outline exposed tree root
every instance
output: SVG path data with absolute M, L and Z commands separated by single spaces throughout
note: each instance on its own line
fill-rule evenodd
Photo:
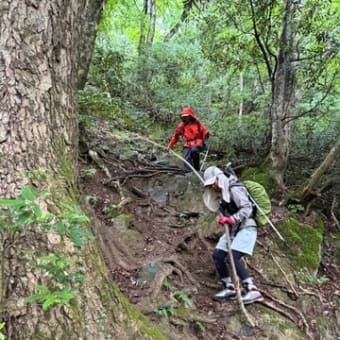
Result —
M 300 286 L 299 285 L 299 289 L 303 292 L 300 294 L 306 295 L 310 295 L 316 297 L 320 302 L 321 303 L 323 304 L 324 302 L 321 295 L 306 289 Z
M 195 230 L 190 232 L 183 236 L 182 240 L 176 245 L 175 246 L 176 251 L 181 250 L 190 250 L 194 248 L 196 243 L 197 243 L 197 235 L 198 237 L 197 229 Z M 191 245 L 190 245 L 187 243 L 191 241 L 193 241 Z
M 313 339 L 313 336 L 310 330 L 309 324 L 307 322 L 303 314 L 304 313 L 302 313 L 294 307 L 291 306 L 275 298 L 266 292 L 261 290 L 260 290 L 263 295 L 279 305 L 292 311 L 297 315 L 298 315 L 302 324 L 301 326 L 299 322 L 298 325 L 300 328 L 302 325 L 302 328 L 306 334 L 310 339 Z
M 85 203 L 86 210 L 89 215 L 91 215 L 91 222 L 92 220 L 91 228 L 94 234 L 99 242 L 100 246 L 103 256 L 105 256 L 105 260 L 111 270 L 118 266 L 122 268 L 127 271 L 133 271 L 137 266 L 129 264 L 121 259 L 122 257 L 126 258 L 130 258 L 129 263 L 133 262 L 128 252 L 124 253 L 124 255 L 120 254 L 118 248 L 111 241 L 109 246 L 102 236 L 106 234 L 106 233 L 102 231 L 103 227 L 101 223 L 97 218 L 94 213 L 91 206 Z
M 90 150 L 88 151 L 89 155 L 93 161 L 97 164 L 100 169 L 103 170 L 107 177 L 110 178 L 112 177 L 110 172 L 104 163 L 104 162 L 99 156 L 97 152 L 93 150 Z
M 199 284 L 192 276 L 187 268 L 179 262 L 176 256 L 171 256 L 170 258 L 166 259 L 164 259 L 164 262 L 168 262 L 171 263 L 180 269 L 183 273 L 188 279 L 191 284 L 198 287 L 199 285 Z
M 295 296 L 298 297 L 298 294 L 292 284 L 287 275 L 281 266 L 272 253 L 269 249 L 270 248 L 266 248 L 261 242 L 257 241 L 257 242 L 266 252 L 272 259 L 274 263 L 278 268 L 283 275 L 285 279 Z M 263 277 L 262 274 L 257 271 L 261 277 Z M 249 264 L 245 258 L 245 260 L 248 266 Z
M 194 279 L 186 267 L 179 262 L 176 256 L 171 256 L 168 258 L 158 258 L 157 261 L 165 263 L 169 263 L 178 268 L 179 268 L 182 272 L 187 278 L 191 284 L 198 287 L 199 285 L 199 283 Z
M 198 241 L 203 245 L 205 249 L 209 250 L 211 247 L 209 243 L 201 236 L 199 232 L 199 228 L 194 228 L 196 229 L 190 232 L 186 235 L 183 238 L 175 247 L 176 251 L 185 250 L 191 250 L 197 248 L 197 245 L 196 247 Z M 188 242 L 190 242 L 191 240 L 191 244 L 189 246 Z
M 260 302 L 259 303 L 277 312 L 285 317 L 291 321 L 295 324 L 296 322 L 296 320 L 292 314 L 284 310 L 265 300 Z
M 128 173 L 126 174 L 113 177 L 110 176 L 109 179 L 104 182 L 105 185 L 113 181 L 115 181 L 123 179 L 123 185 L 128 179 L 133 178 L 148 178 L 159 175 L 164 174 L 169 174 L 169 172 L 172 172 L 183 173 L 183 170 L 155 170 L 147 170 L 140 171 L 143 169 L 140 169 L 133 173 Z M 139 173 L 142 172 L 144 173 Z
M 200 315 L 198 315 L 194 313 L 190 313 L 189 315 L 181 316 L 176 315 L 176 317 L 180 318 L 183 320 L 191 322 L 195 322 L 209 323 L 213 324 L 217 322 L 217 320 L 213 318 L 204 317 Z
M 147 194 L 146 194 L 141 190 L 138 188 L 134 186 L 131 186 L 130 189 L 130 191 L 136 195 L 140 198 L 147 198 Z
M 171 265 L 165 265 L 160 272 L 158 272 L 153 282 L 150 295 L 152 300 L 158 295 L 162 287 L 163 283 L 164 280 L 174 271 L 174 267 Z
M 209 288 L 211 288 L 215 290 L 220 289 L 221 289 L 221 286 L 219 284 L 215 283 L 205 282 L 207 281 L 201 281 L 201 285 L 203 285 Z
M 286 281 L 296 296 L 298 296 L 298 294 L 288 278 L 287 274 L 285 272 L 280 265 L 272 253 L 271 252 L 269 253 L 270 255 L 273 260 L 273 261 L 277 266 L 285 278 Z
M 124 191 L 119 181 L 113 181 L 115 182 L 111 182 L 117 190 L 120 196 L 120 202 L 118 204 L 118 209 L 121 209 L 126 205 L 131 202 L 132 202 L 132 198 L 128 197 L 125 196 Z

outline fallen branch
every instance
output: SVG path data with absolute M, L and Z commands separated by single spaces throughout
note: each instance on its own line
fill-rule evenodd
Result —
M 296 296 L 298 296 L 298 294 L 288 278 L 285 272 L 280 265 L 272 253 L 270 251 L 270 255 L 273 260 L 273 261 L 277 266 L 285 278 L 286 281 Z
M 286 286 L 275 283 L 270 282 L 265 278 L 264 277 L 261 272 L 257 270 L 254 266 L 253 267 L 245 257 L 244 260 L 249 268 L 250 268 L 258 274 L 261 278 L 261 284 L 277 288 L 280 288 L 283 292 L 287 293 L 288 297 L 292 299 L 293 300 L 297 300 L 298 295 L 297 294 L 295 290 L 293 291 L 288 289 Z
M 292 284 L 288 278 L 287 274 L 285 272 L 272 253 L 269 249 L 270 248 L 266 248 L 260 241 L 257 241 L 258 244 L 264 249 L 265 249 L 266 253 L 269 254 L 272 259 L 274 263 L 279 269 L 285 278 L 286 282 L 287 282 L 291 289 L 293 294 L 297 297 L 298 297 L 298 294 Z M 264 276 L 255 269 L 262 277 Z M 245 259 L 247 264 L 249 265 L 246 259 Z
M 215 284 L 217 283 L 212 283 L 204 281 L 201 281 L 201 284 L 209 288 L 215 289 L 214 290 L 222 288 L 219 286 L 221 285 Z
M 289 305 L 285 303 L 280 300 L 275 298 L 266 292 L 261 290 L 260 290 L 262 294 L 271 300 L 284 307 L 292 311 L 297 314 L 300 318 L 302 322 L 303 326 L 303 328 L 307 336 L 311 339 L 313 339 L 313 337 L 310 331 L 310 328 L 303 314 L 298 310 L 296 308 Z
M 289 313 L 284 310 L 265 300 L 264 301 L 260 301 L 259 303 L 277 312 L 291 321 L 295 324 L 296 323 L 296 319 Z

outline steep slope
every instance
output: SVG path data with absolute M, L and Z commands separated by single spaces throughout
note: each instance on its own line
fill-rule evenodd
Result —
M 204 208 L 201 197 L 203 189 L 198 179 L 192 174 L 184 174 L 180 162 L 169 154 L 158 150 L 157 157 L 153 146 L 132 134 L 102 125 L 98 130 L 84 133 L 87 137 L 82 144 L 80 185 L 88 208 L 99 219 L 94 231 L 101 246 L 104 258 L 122 292 L 171 339 L 240 339 L 245 338 L 274 339 L 332 339 L 336 338 L 340 286 L 333 275 L 330 281 L 321 285 L 316 276 L 309 277 L 304 268 L 317 272 L 320 262 L 323 226 L 316 216 L 306 224 L 292 216 L 285 208 L 275 207 L 273 217 L 288 243 L 282 245 L 268 225 L 260 229 L 255 257 L 247 259 L 248 266 L 265 297 L 265 302 L 247 306 L 248 311 L 256 324 L 255 328 L 250 327 L 241 312 L 237 300 L 221 303 L 215 302 L 210 298 L 220 287 L 211 257 L 214 245 L 222 231 L 215 221 L 216 217 Z M 306 283 L 310 278 L 314 286 L 301 284 L 303 275 Z M 335 273 L 338 268 L 330 259 L 332 267 L 330 273 Z

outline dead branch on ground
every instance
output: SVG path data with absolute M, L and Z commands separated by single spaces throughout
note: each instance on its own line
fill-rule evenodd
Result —
M 311 339 L 313 339 L 313 337 L 310 331 L 310 329 L 309 325 L 306 320 L 302 312 L 301 312 L 294 307 L 287 304 L 276 298 L 275 298 L 268 293 L 264 291 L 260 290 L 263 295 L 268 298 L 274 302 L 287 309 L 294 312 L 297 316 L 298 315 L 302 323 L 303 329 L 308 337 Z

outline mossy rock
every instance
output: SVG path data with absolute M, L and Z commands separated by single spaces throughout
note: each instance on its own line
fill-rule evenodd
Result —
M 198 225 L 200 226 L 200 235 L 205 238 L 212 239 L 216 239 L 216 241 L 220 235 L 221 237 L 221 227 L 217 224 L 216 219 L 217 214 L 215 213 L 207 213 L 201 215 L 198 221 Z
M 264 339 L 270 339 L 283 340 L 287 339 L 302 340 L 306 339 L 305 335 L 292 323 L 290 321 L 286 321 L 282 319 L 276 314 L 268 309 L 260 306 L 257 306 L 256 312 L 262 316 L 258 320 L 258 326 L 264 330 Z
M 324 224 L 321 221 L 314 227 L 310 225 L 301 223 L 295 218 L 291 216 L 286 220 L 278 224 L 278 227 L 285 240 L 287 241 L 288 245 L 283 245 L 282 241 L 280 246 L 282 250 L 287 256 L 290 262 L 296 270 L 301 269 L 305 269 L 312 273 L 316 273 L 318 269 L 321 257 L 321 248 L 323 237 Z

